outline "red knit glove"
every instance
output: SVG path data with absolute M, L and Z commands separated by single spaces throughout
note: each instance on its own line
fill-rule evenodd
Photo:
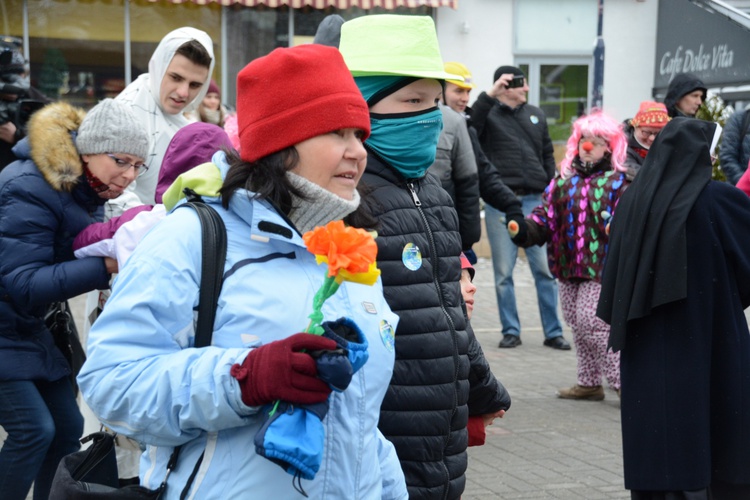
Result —
M 333 340 L 307 333 L 299 333 L 282 340 L 272 342 L 251 351 L 242 364 L 236 364 L 231 367 L 230 374 L 239 381 L 243 403 L 249 406 L 258 406 L 280 400 L 296 404 L 313 404 L 325 401 L 331 391 L 329 385 L 317 378 L 316 362 L 309 354 L 299 351 L 336 350 L 336 344 Z

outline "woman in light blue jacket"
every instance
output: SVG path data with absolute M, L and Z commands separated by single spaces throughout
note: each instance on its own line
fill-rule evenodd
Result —
M 201 262 L 201 230 L 195 212 L 176 209 L 143 239 L 115 282 L 110 300 L 89 334 L 88 359 L 78 378 L 86 402 L 106 425 L 145 444 L 140 473 L 141 485 L 155 489 L 164 479 L 167 462 L 175 446 L 181 445 L 177 466 L 168 478 L 166 498 L 177 498 L 188 484 L 190 498 L 301 498 L 304 492 L 312 498 L 406 498 L 406 486 L 394 449 L 377 428 L 380 405 L 390 381 L 394 362 L 394 332 L 398 319 L 385 303 L 379 279 L 374 286 L 345 282 L 321 308 L 326 321 L 347 318 L 362 331 L 370 356 L 345 390 L 334 393 L 317 375 L 315 360 L 307 352 L 335 348 L 333 340 L 301 333 L 308 325 L 314 297 L 327 272 L 306 248 L 301 235 L 317 226 L 346 217 L 349 222 L 365 220 L 356 186 L 365 168 L 366 153 L 361 143 L 370 132 L 368 109 L 336 48 L 313 45 L 278 50 L 249 64 L 237 77 L 241 154 L 217 152 L 212 159 L 224 181 L 218 199 L 206 198 L 221 215 L 228 232 L 228 253 L 211 346 L 194 349 L 194 311 L 198 303 Z M 254 440 L 272 403 L 278 399 L 297 406 L 328 402 L 321 464 L 313 479 L 298 482 L 278 465 L 255 452 Z

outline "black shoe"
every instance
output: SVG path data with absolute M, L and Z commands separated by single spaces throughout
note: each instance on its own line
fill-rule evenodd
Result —
M 561 336 L 550 338 L 544 340 L 544 345 L 555 349 L 562 350 L 570 350 L 571 348 L 570 343 Z
M 515 335 L 505 334 L 502 339 L 499 343 L 498 347 L 503 348 L 514 348 L 522 344 L 520 337 Z

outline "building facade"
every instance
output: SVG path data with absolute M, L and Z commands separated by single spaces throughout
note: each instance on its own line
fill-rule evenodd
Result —
M 591 107 L 595 71 L 594 50 L 600 21 L 604 48 L 602 108 L 619 120 L 633 116 L 641 101 L 662 96 L 672 74 L 691 70 L 719 93 L 732 99 L 743 96 L 735 91 L 750 82 L 750 17 L 740 11 L 750 9 L 749 1 L 721 2 L 713 0 L 217 0 L 0 0 L 0 34 L 20 37 L 30 64 L 32 84 L 53 98 L 68 100 L 88 108 L 100 99 L 115 95 L 147 68 L 148 59 L 163 35 L 175 28 L 188 25 L 208 32 L 213 39 L 217 62 L 214 76 L 223 91 L 223 101 L 233 106 L 235 74 L 248 62 L 278 47 L 310 42 L 321 19 L 334 12 L 347 19 L 381 12 L 433 16 L 444 60 L 460 61 L 470 68 L 478 87 L 473 97 L 491 86 L 494 70 L 505 63 L 520 66 L 527 74 L 530 87 L 529 102 L 545 109 L 554 140 L 565 141 L 572 121 Z

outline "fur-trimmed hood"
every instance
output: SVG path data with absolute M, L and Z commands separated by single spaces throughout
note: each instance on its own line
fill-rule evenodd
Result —
M 57 102 L 48 105 L 33 114 L 28 125 L 28 142 L 30 150 L 29 155 L 47 182 L 57 191 L 65 191 L 70 192 L 78 183 L 83 171 L 83 164 L 75 144 L 72 132 L 78 130 L 86 114 L 84 110 L 75 107 L 65 102 Z

